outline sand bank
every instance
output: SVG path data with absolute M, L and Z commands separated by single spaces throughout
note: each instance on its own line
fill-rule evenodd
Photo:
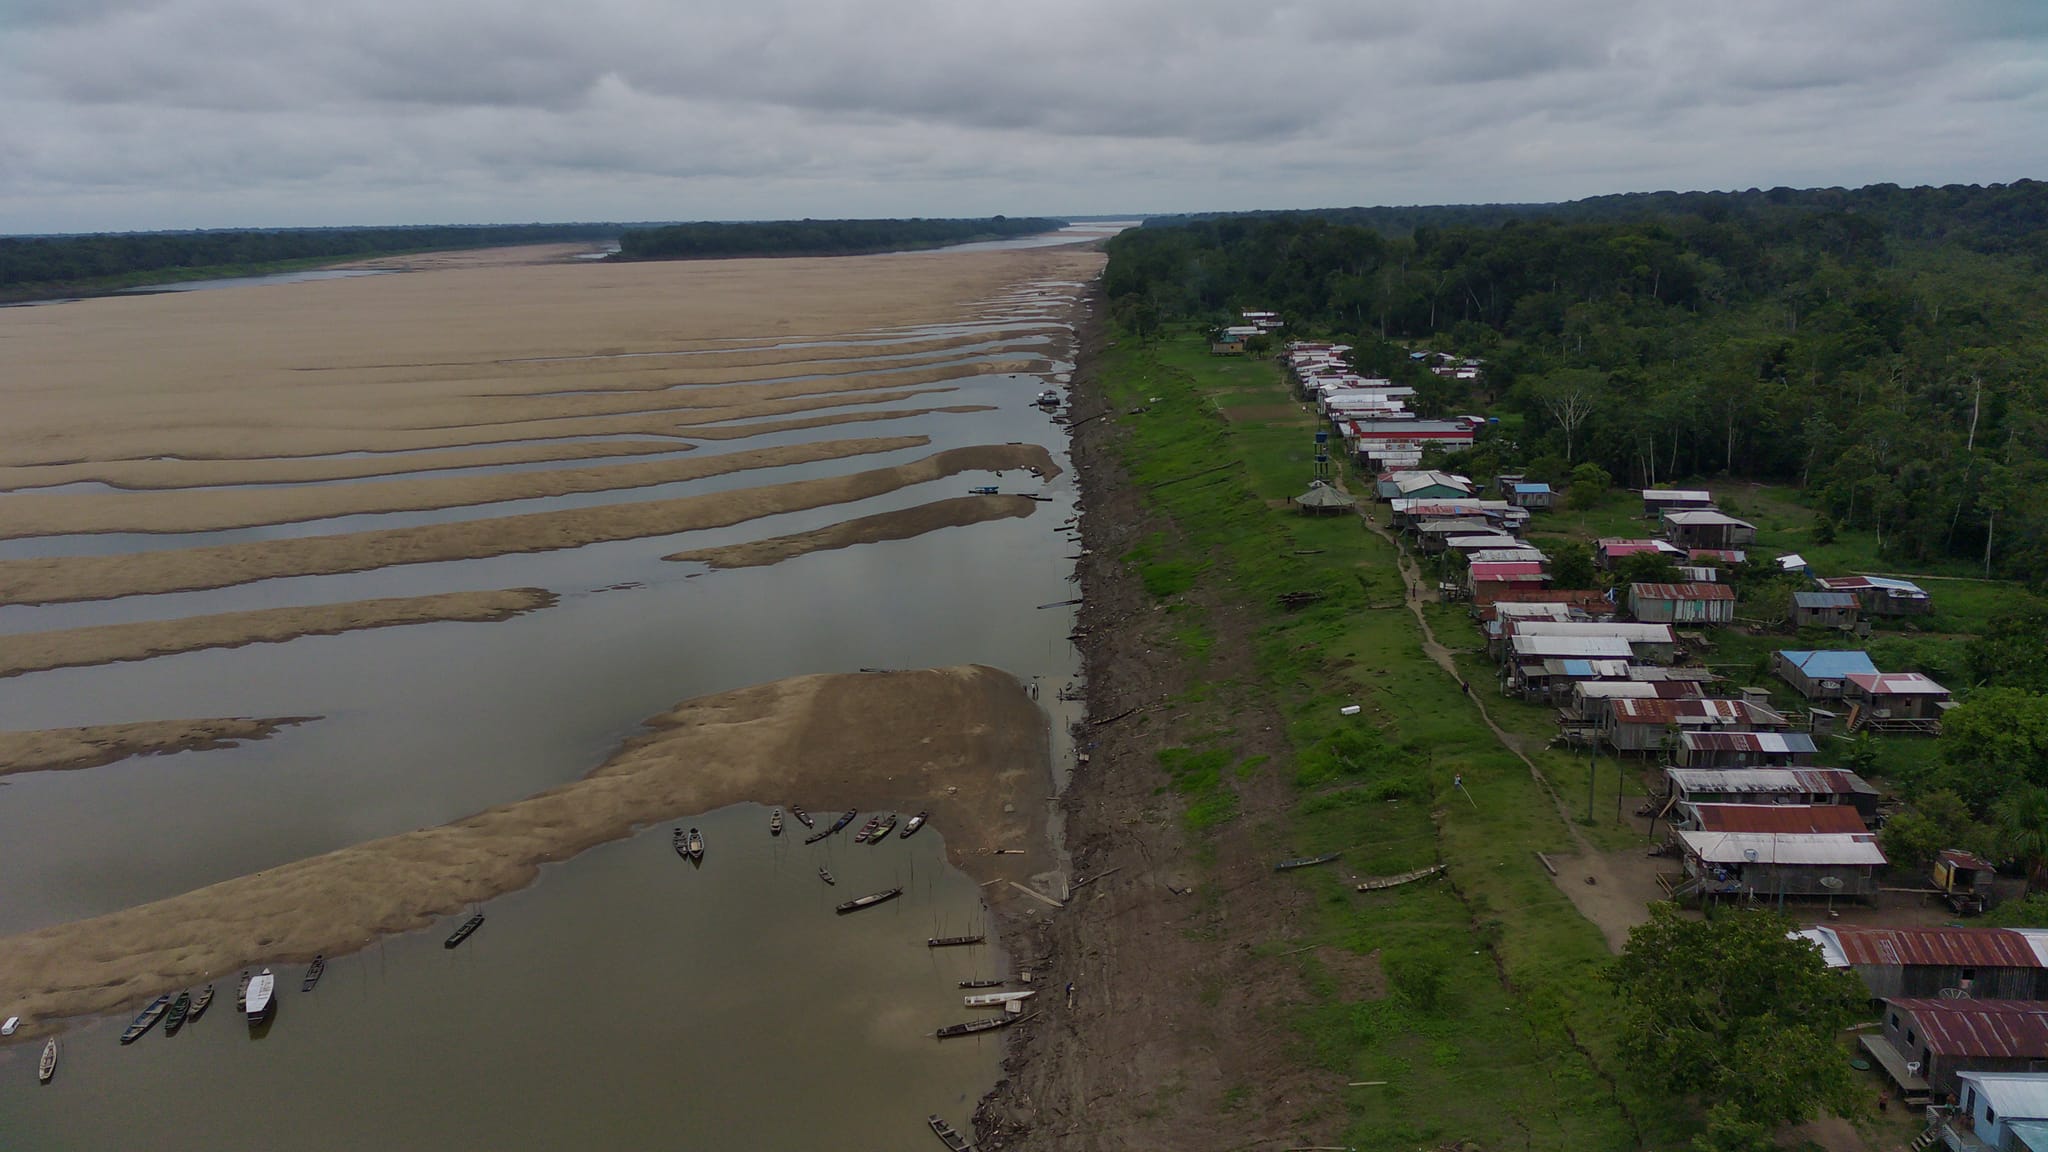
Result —
M 140 722 L 26 731 L 0 731 L 0 775 L 34 772 L 91 768 L 134 756 L 231 747 L 245 741 L 264 739 L 283 727 L 308 722 L 318 717 L 284 717 L 280 718 L 218 718 Z
M 358 630 L 434 622 L 495 622 L 554 605 L 556 595 L 538 587 L 378 599 L 312 606 L 266 609 L 8 635 L 0 646 L 0 678 L 51 669 L 131 661 L 212 648 L 229 648 Z
M 741 472 L 927 446 L 928 436 L 906 436 L 820 442 L 736 451 L 713 456 L 679 457 L 617 465 L 445 477 L 410 478 L 341 485 L 285 488 L 226 488 L 192 491 L 31 495 L 0 500 L 0 539 L 67 533 L 172 533 L 220 530 L 354 515 L 440 509 L 509 501 L 639 488 Z
M 841 522 L 817 530 L 733 545 L 674 553 L 663 558 L 673 561 L 697 561 L 718 569 L 764 566 L 813 552 L 834 550 L 869 543 L 906 539 L 947 528 L 995 520 L 1029 516 L 1036 509 L 1036 502 L 1022 495 L 959 497 Z
M 243 964 L 346 953 L 388 933 L 423 927 L 438 917 L 532 882 L 541 863 L 562 860 L 642 826 L 745 801 L 804 804 L 822 813 L 847 807 L 930 810 L 954 861 L 982 880 L 1024 880 L 1047 865 L 1044 830 L 1048 743 L 1045 718 L 1014 679 L 990 668 L 969 666 L 912 672 L 800 677 L 690 701 L 648 721 L 649 729 L 584 779 L 453 823 L 365 843 L 111 914 L 0 938 L 0 1015 L 20 1014 L 32 1021 L 108 1011 L 173 988 L 225 977 Z M 986 855 L 997 846 L 1027 849 L 1020 855 Z
M 954 448 L 909 463 L 857 473 L 666 500 L 571 509 L 413 527 L 130 554 L 36 558 L 0 562 L 0 604 L 40 604 L 224 587 L 273 578 L 361 571 L 382 567 L 545 551 L 733 525 L 756 518 L 859 500 L 965 472 L 1037 467 L 1049 478 L 1061 471 L 1042 446 L 1017 444 Z
M 0 406 L 9 413 L 9 437 L 0 447 L 0 464 L 39 464 L 174 455 L 198 459 L 248 455 L 251 443 L 272 456 L 439 445 L 379 442 L 378 431 L 472 426 L 505 401 L 476 378 L 519 364 L 514 374 L 558 372 L 571 388 L 592 362 L 573 358 L 700 348 L 720 352 L 904 326 L 979 320 L 1006 291 L 1029 279 L 1083 280 L 1101 266 L 1098 253 L 1049 248 L 1022 252 L 936 253 L 819 259 L 547 264 L 514 268 L 467 268 L 267 287 L 90 300 L 44 308 L 0 310 L 0 345 L 7 347 L 9 370 L 0 381 Z M 475 365 L 465 378 L 420 380 L 385 367 Z
M 406 452 L 343 458 L 269 458 L 198 460 L 169 458 L 133 459 L 22 467 L 0 468 L 0 493 L 21 489 L 91 481 L 126 490 L 148 491 L 228 485 L 276 485 L 352 480 L 409 473 L 688 451 L 695 446 L 680 440 L 647 439 L 624 441 L 511 444 L 433 452 Z

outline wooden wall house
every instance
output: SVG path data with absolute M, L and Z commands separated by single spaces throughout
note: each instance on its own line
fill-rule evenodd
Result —
M 1733 623 L 1736 595 L 1733 588 L 1716 583 L 1636 583 L 1630 585 L 1628 593 L 1629 612 L 1638 621 L 1672 624 L 1723 625 Z
M 1668 511 L 1663 518 L 1664 534 L 1674 544 L 1684 549 L 1735 549 L 1754 542 L 1757 533 L 1754 525 L 1718 511 L 1710 510 Z
M 1779 650 L 1772 655 L 1772 670 L 1808 700 L 1835 700 L 1844 698 L 1849 675 L 1863 673 L 1875 674 L 1878 670 L 1866 652 L 1858 650 Z
M 1945 687 L 1919 673 L 1859 673 L 1847 675 L 1843 700 L 1852 707 L 1849 727 L 1852 732 L 1864 727 L 1884 731 L 1938 733 L 1941 719 L 1951 703 L 1951 693 Z
M 1793 623 L 1796 628 L 1819 627 L 1849 630 L 1854 628 L 1858 620 L 1860 605 L 1855 596 L 1846 592 L 1812 591 L 1798 591 L 1793 594 Z

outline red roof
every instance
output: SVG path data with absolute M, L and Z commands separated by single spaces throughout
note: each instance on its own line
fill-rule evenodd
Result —
M 2036 968 L 2046 967 L 2022 934 L 1999 928 L 1902 929 L 1840 926 L 1832 928 L 1850 965 Z
M 1694 806 L 1703 831 L 1715 832 L 1780 833 L 1787 834 L 1862 834 L 1869 832 L 1856 809 L 1851 805 L 1699 804 Z
M 1733 588 L 1725 585 L 1710 583 L 1637 583 L 1630 586 L 1631 596 L 1639 599 L 1672 600 L 1732 601 L 1737 598 Z
M 1911 1014 L 1930 1053 L 1972 1058 L 2048 1059 L 2048 1003 L 2034 1001 L 1956 1000 L 1903 998 L 1886 1000 L 1888 1005 Z
M 1583 589 L 1532 589 L 1517 589 L 1509 596 L 1504 595 L 1499 602 L 1522 603 L 1564 603 L 1584 610 L 1591 614 L 1612 614 L 1615 610 L 1614 605 L 1600 592 Z M 1480 609 L 1481 619 L 1493 619 L 1490 605 Z
M 1540 577 L 1544 575 L 1542 563 L 1537 562 L 1485 562 L 1470 565 L 1470 572 L 1473 579 L 1506 579 L 1522 577 Z
M 1612 715 L 1616 723 L 1639 724 L 1655 724 L 1712 723 L 1733 725 L 1750 723 L 1755 716 L 1751 709 L 1745 702 L 1738 700 L 1691 698 L 1683 699 L 1639 698 L 1623 698 L 1613 701 Z

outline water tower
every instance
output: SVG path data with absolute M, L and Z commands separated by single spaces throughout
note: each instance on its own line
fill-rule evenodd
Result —
M 1327 428 L 1319 428 L 1315 433 L 1315 477 L 1320 480 L 1328 480 L 1331 473 L 1328 445 L 1329 435 Z

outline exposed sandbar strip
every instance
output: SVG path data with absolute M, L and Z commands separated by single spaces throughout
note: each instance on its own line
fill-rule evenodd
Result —
M 1043 447 L 1014 443 L 949 449 L 913 462 L 858 473 L 665 500 L 581 508 L 374 531 L 116 555 L 35 558 L 0 562 L 0 604 L 41 604 L 225 587 L 264 579 L 362 571 L 389 566 L 536 552 L 726 526 L 761 517 L 860 500 L 967 471 L 1039 468 L 1048 479 L 1061 471 Z
M 694 700 L 649 721 L 650 729 L 582 780 L 445 825 L 377 840 L 107 915 L 0 938 L 0 1013 L 38 1021 L 110 1010 L 171 988 L 223 977 L 242 964 L 346 953 L 382 935 L 427 926 L 434 918 L 532 882 L 543 862 L 562 860 L 646 825 L 749 800 L 772 804 L 803 803 L 823 813 L 847 807 L 930 810 L 954 861 L 981 880 L 1023 880 L 1048 866 L 1044 835 L 1047 721 L 1014 678 L 990 668 L 967 666 L 912 672 L 801 677 Z M 994 847 L 1025 849 L 1020 855 L 987 855 Z
M 727 546 L 680 552 L 664 557 L 670 561 L 698 561 L 718 569 L 764 566 L 813 552 L 834 550 L 869 543 L 906 539 L 951 527 L 1032 515 L 1037 502 L 1020 495 L 958 497 L 841 522 L 817 530 Z
M 265 739 L 281 728 L 311 721 L 318 717 L 285 717 L 277 718 L 218 718 L 139 722 L 27 731 L 0 731 L 0 775 L 96 767 L 134 756 L 232 747 L 242 742 Z
M 724 425 L 690 425 L 682 432 L 695 439 L 723 440 L 842 424 L 915 418 L 935 414 L 961 414 L 995 410 L 993 405 L 972 404 L 910 409 L 889 409 L 835 413 L 770 421 Z
M 440 451 L 322 459 L 294 458 L 259 458 L 214 460 L 138 459 L 0 468 L 0 492 L 80 482 L 97 482 L 128 490 L 162 490 L 227 485 L 287 484 L 350 480 L 409 473 L 688 451 L 695 446 L 679 440 L 652 440 L 511 444 Z
M 67 533 L 169 533 L 219 530 L 355 515 L 438 509 L 654 486 L 746 471 L 927 446 L 928 436 L 907 436 L 820 442 L 736 451 L 713 456 L 678 457 L 620 465 L 365 482 L 358 484 L 277 489 L 238 488 L 164 492 L 29 495 L 0 499 L 0 539 Z
M 9 635 L 0 646 L 0 677 L 54 669 L 139 660 L 212 648 L 230 648 L 359 630 L 433 622 L 495 622 L 554 605 L 557 597 L 545 589 L 523 588 L 367 600 L 302 607 L 287 607 Z

